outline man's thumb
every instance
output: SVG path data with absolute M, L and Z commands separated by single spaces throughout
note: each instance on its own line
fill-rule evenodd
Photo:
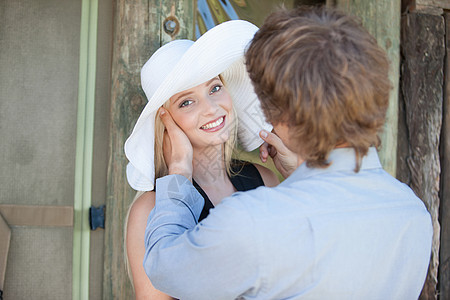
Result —
M 275 134 L 270 132 L 264 131 L 266 130 L 261 130 L 260 133 L 260 137 L 266 142 L 274 147 L 278 150 L 283 150 L 285 147 L 283 143 L 279 137 Z

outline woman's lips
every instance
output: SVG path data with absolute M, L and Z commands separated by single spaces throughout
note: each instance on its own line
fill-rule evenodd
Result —
M 215 120 L 204 125 L 200 127 L 200 129 L 206 131 L 210 132 L 214 132 L 219 130 L 224 127 L 225 123 L 225 116 L 221 116 Z

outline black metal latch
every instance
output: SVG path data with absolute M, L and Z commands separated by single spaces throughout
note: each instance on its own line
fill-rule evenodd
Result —
M 91 206 L 89 210 L 89 218 L 90 226 L 91 230 L 95 230 L 99 227 L 101 228 L 105 228 L 105 205 L 102 205 L 98 207 Z

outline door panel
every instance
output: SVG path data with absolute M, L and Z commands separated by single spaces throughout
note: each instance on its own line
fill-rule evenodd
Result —
M 51 227 L 43 229 L 38 227 L 13 227 L 5 281 L 4 299 L 72 299 L 72 228 L 68 227 Z
M 79 39 L 81 12 L 81 1 L 65 0 L 8 0 L 0 2 L 0 91 L 0 166 L 0 204 L 52 206 L 73 206 L 76 120 L 78 85 Z M 71 299 L 72 291 L 72 227 L 49 227 L 11 226 L 11 241 L 7 263 L 4 287 L 4 299 Z
M 45 209 L 49 206 L 71 208 L 74 204 L 74 192 L 80 53 L 80 31 L 82 16 L 82 0 L 2 0 L 0 7 L 0 215 L 7 205 L 20 205 L 14 212 L 23 211 L 23 206 L 34 206 Z M 15 221 L 10 223 L 11 235 L 3 289 L 5 299 L 71 299 L 73 279 L 73 227 L 36 226 L 45 222 L 32 221 L 19 224 Z M 105 203 L 108 150 L 108 140 L 112 22 L 112 2 L 108 0 L 99 0 L 97 63 L 95 95 L 94 155 L 92 165 L 92 204 L 98 206 Z M 90 234 L 89 275 L 89 299 L 102 299 L 103 247 L 104 229 L 98 229 Z M 0 271 L 5 267 L 1 259 Z
M 0 203 L 9 203 L 29 205 L 72 205 L 73 199 L 75 130 L 77 102 L 80 16 L 80 1 L 64 0 L 37 0 L 19 1 L 8 0 L 0 2 L 0 91 L 0 132 L 1 140 L 0 147 L 1 179 Z

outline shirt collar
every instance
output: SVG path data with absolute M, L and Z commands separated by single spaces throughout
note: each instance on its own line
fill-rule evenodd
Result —
M 325 168 L 311 168 L 306 166 L 306 163 L 302 163 L 285 181 L 286 183 L 303 179 L 320 174 L 328 173 L 332 172 L 349 171 L 354 172 L 356 164 L 356 157 L 355 152 L 353 148 L 338 148 L 330 152 L 328 161 L 331 163 L 329 167 Z M 374 169 L 382 168 L 377 152 L 376 147 L 370 147 L 367 155 L 363 157 L 360 171 L 361 170 Z

